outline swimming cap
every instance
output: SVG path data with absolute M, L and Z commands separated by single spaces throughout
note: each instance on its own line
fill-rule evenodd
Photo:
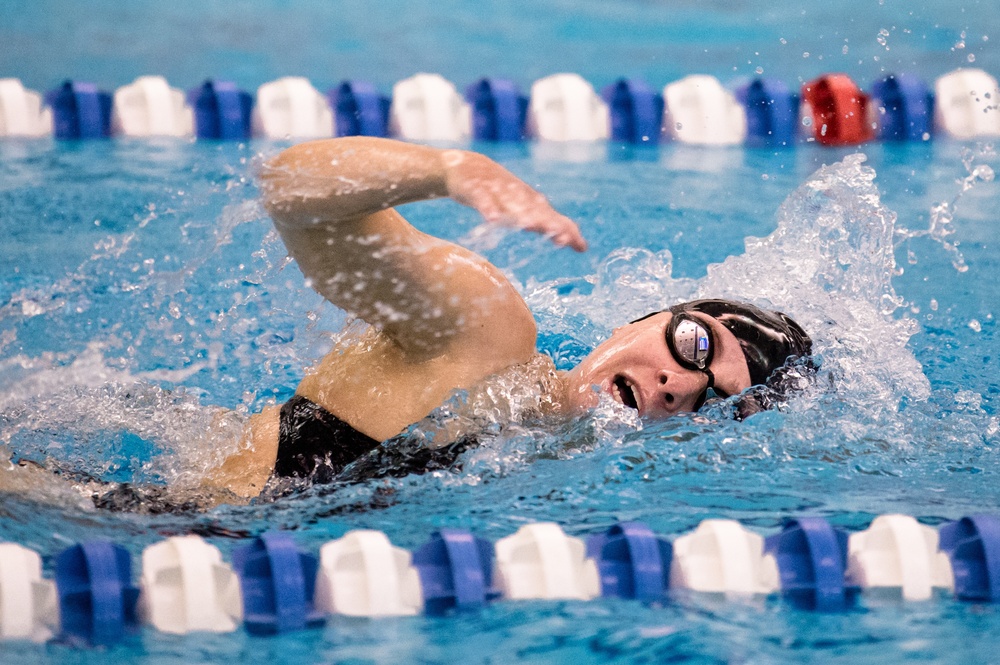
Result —
M 811 339 L 797 323 L 783 313 L 768 311 L 749 304 L 719 299 L 702 299 L 676 305 L 667 310 L 674 314 L 685 312 L 699 312 L 714 318 L 725 327 L 738 339 L 747 363 L 752 385 L 765 385 L 775 372 L 791 357 L 808 357 L 811 353 Z

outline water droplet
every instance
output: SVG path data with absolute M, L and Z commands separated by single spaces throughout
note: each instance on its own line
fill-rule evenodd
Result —
M 755 72 L 756 74 L 761 75 L 764 73 L 764 69 L 762 66 L 758 66 L 757 68 L 756 66 Z
M 810 57 L 810 53 L 808 51 L 804 51 L 806 52 L 803 52 L 803 58 L 808 58 Z
M 967 61 L 971 63 L 975 62 L 975 58 L 976 59 L 974 54 L 970 53 L 967 57 Z
M 849 51 L 849 49 L 847 45 L 845 44 L 842 48 L 842 53 L 843 55 L 847 55 Z
M 769 174 L 763 173 L 765 174 L 761 174 L 761 179 L 767 181 L 765 180 L 769 180 Z
M 802 119 L 802 125 L 808 127 L 812 125 L 812 118 L 809 116 L 804 116 Z
M 935 299 L 931 299 L 930 302 L 930 309 L 936 312 L 939 306 L 938 301 Z
M 977 333 L 981 332 L 982 328 L 981 323 L 977 319 L 973 319 L 968 322 L 968 327 Z
M 683 126 L 681 122 L 676 122 L 675 125 L 675 129 L 678 131 L 682 130 Z
M 787 45 L 787 40 L 784 38 L 780 38 L 780 40 L 779 40 L 782 45 Z

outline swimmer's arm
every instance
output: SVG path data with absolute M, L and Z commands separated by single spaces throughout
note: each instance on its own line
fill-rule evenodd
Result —
M 454 149 L 444 150 L 392 140 L 367 137 L 346 137 L 302 143 L 286 150 L 261 168 L 261 179 L 265 205 L 277 223 L 288 226 L 310 226 L 318 223 L 354 220 L 404 203 L 446 197 L 478 210 L 487 222 L 506 225 L 547 235 L 557 244 L 583 251 L 587 246 L 575 223 L 554 210 L 545 197 L 488 157 L 474 152 Z
M 264 202 L 289 251 L 315 289 L 334 304 L 381 328 L 399 347 L 410 361 L 423 361 L 447 352 L 452 359 L 470 358 L 477 374 L 527 360 L 534 351 L 536 330 L 530 311 L 514 288 L 497 268 L 473 252 L 418 231 L 391 207 L 405 202 L 448 196 L 473 206 L 495 221 L 549 233 L 557 243 L 584 248 L 575 224 L 553 210 L 541 195 L 488 158 L 471 152 L 444 150 L 373 138 L 345 138 L 302 144 L 289 149 L 270 162 L 261 173 Z

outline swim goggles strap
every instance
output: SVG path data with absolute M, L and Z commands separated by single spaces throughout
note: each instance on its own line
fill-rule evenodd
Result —
M 723 390 L 715 386 L 715 377 L 711 370 L 707 367 L 706 367 L 699 370 L 706 374 L 708 381 L 705 389 L 695 403 L 694 410 L 697 411 L 703 406 L 707 398 L 707 393 L 709 389 L 713 390 L 717 396 L 724 399 L 730 397 L 730 394 Z

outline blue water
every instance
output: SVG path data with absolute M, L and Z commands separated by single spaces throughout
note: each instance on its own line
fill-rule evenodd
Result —
M 557 521 L 572 535 L 590 534 L 622 519 L 640 519 L 668 538 L 688 532 L 706 517 L 733 517 L 761 534 L 775 533 L 785 518 L 816 513 L 849 530 L 864 529 L 875 515 L 899 511 L 932 525 L 973 512 L 999 512 L 1000 364 L 996 317 L 998 187 L 988 174 L 1000 161 L 990 145 L 941 141 L 918 145 L 874 145 L 833 151 L 808 144 L 783 151 L 611 147 L 580 163 L 536 146 L 477 146 L 547 194 L 558 209 L 578 220 L 592 247 L 585 255 L 552 250 L 544 241 L 520 234 L 482 235 L 474 213 L 446 201 L 409 205 L 403 213 L 423 230 L 472 246 L 509 273 L 537 314 L 542 349 L 568 367 L 622 320 L 679 299 L 709 295 L 742 297 L 788 310 L 813 334 L 822 362 L 818 383 L 784 410 L 734 423 L 721 408 L 660 423 L 639 423 L 609 404 L 582 421 L 508 433 L 466 457 L 463 472 L 403 479 L 185 515 L 107 514 L 53 480 L 0 495 L 0 536 L 51 556 L 76 540 L 108 536 L 135 554 L 171 533 L 201 532 L 226 553 L 265 528 L 289 528 L 309 551 L 353 528 L 381 528 L 397 546 L 417 548 L 436 527 L 457 526 L 496 540 L 529 521 Z M 253 166 L 283 146 L 120 140 L 106 143 L 2 142 L 0 154 L 0 440 L 17 458 L 50 459 L 109 479 L 192 484 L 248 413 L 290 396 L 305 367 L 326 352 L 345 318 L 306 287 L 257 203 Z M 838 69 L 869 82 L 884 65 L 933 77 L 969 61 L 998 75 L 996 11 L 987 4 L 849 2 L 825 7 L 777 2 L 764 12 L 743 4 L 548 2 L 464 3 L 253 3 L 26 3 L 0 8 L 0 72 L 42 89 L 71 74 L 113 87 L 143 73 L 160 73 L 184 87 L 210 74 L 234 77 L 248 88 L 283 74 L 304 74 L 321 86 L 351 75 L 389 84 L 418 70 L 439 71 L 462 84 L 484 73 L 515 74 L 523 84 L 552 71 L 577 71 L 599 86 L 620 75 L 643 75 L 657 86 L 696 70 L 727 78 L 762 68 L 791 82 Z M 327 628 L 274 639 L 233 635 L 169 637 L 148 629 L 106 652 L 55 645 L 0 645 L 4 662 L 212 661 L 533 662 L 991 662 L 1000 628 L 998 609 L 939 599 L 925 603 L 863 605 L 844 615 L 807 614 L 777 600 L 739 603 L 695 597 L 652 608 L 629 602 L 511 603 L 456 617 L 331 621 Z M 217 406 L 235 413 L 213 430 Z M 56 6 L 75 20 L 53 20 Z M 920 235 L 936 222 L 946 233 Z

